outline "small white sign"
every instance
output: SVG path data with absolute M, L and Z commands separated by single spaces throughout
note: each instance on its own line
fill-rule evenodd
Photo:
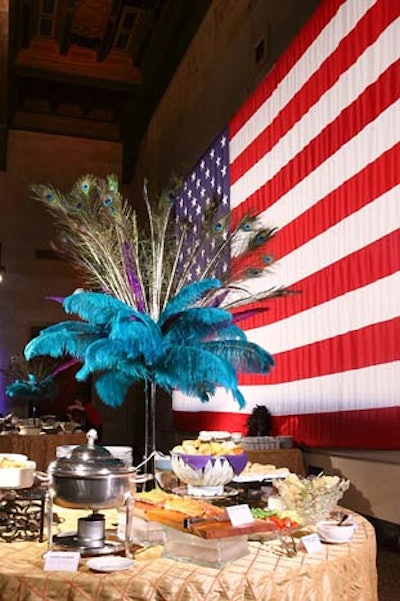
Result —
M 44 571 L 66 571 L 70 572 L 77 571 L 78 569 L 80 558 L 80 553 L 78 552 L 48 551 L 45 556 L 45 560 Z
M 323 548 L 323 546 L 317 534 L 314 533 L 301 537 L 299 547 L 303 547 L 307 553 L 311 553 L 319 551 Z
M 233 526 L 242 526 L 240 525 L 250 524 L 254 522 L 254 518 L 248 505 L 246 504 L 242 504 L 240 505 L 230 506 L 226 508 L 230 521 Z

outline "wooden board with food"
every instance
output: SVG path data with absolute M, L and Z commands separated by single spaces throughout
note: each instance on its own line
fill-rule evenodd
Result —
M 134 513 L 140 517 L 207 539 L 223 538 L 261 532 L 272 532 L 280 527 L 288 527 L 282 523 L 278 524 L 277 520 L 268 520 L 254 516 L 254 521 L 238 526 L 233 526 L 225 508 L 219 507 L 205 501 L 188 497 L 182 497 L 156 489 L 152 491 L 138 493 L 136 496 Z

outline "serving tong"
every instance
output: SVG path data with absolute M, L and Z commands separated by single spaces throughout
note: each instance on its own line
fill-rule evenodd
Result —
M 286 531 L 282 534 L 277 528 L 276 532 L 277 536 L 280 542 L 280 551 L 288 557 L 295 557 L 297 554 L 297 544 L 295 539 L 292 534 Z

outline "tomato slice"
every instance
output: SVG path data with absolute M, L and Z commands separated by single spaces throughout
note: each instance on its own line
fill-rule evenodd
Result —
M 283 522 L 283 520 L 277 516 L 274 515 L 269 518 L 274 524 L 275 524 L 278 529 L 282 529 L 284 527 Z

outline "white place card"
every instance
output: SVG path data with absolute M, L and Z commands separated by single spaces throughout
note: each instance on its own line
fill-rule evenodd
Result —
M 251 512 L 250 507 L 246 504 L 237 505 L 226 507 L 226 510 L 231 523 L 234 526 L 239 526 L 252 523 L 254 522 L 254 518 Z
M 317 534 L 313 533 L 308 535 L 303 536 L 300 538 L 299 547 L 303 547 L 307 553 L 311 553 L 319 551 L 323 548 L 323 546 Z
M 70 572 L 77 571 L 78 569 L 80 558 L 80 552 L 56 551 L 48 551 L 45 556 L 45 560 L 44 571 L 66 571 Z

